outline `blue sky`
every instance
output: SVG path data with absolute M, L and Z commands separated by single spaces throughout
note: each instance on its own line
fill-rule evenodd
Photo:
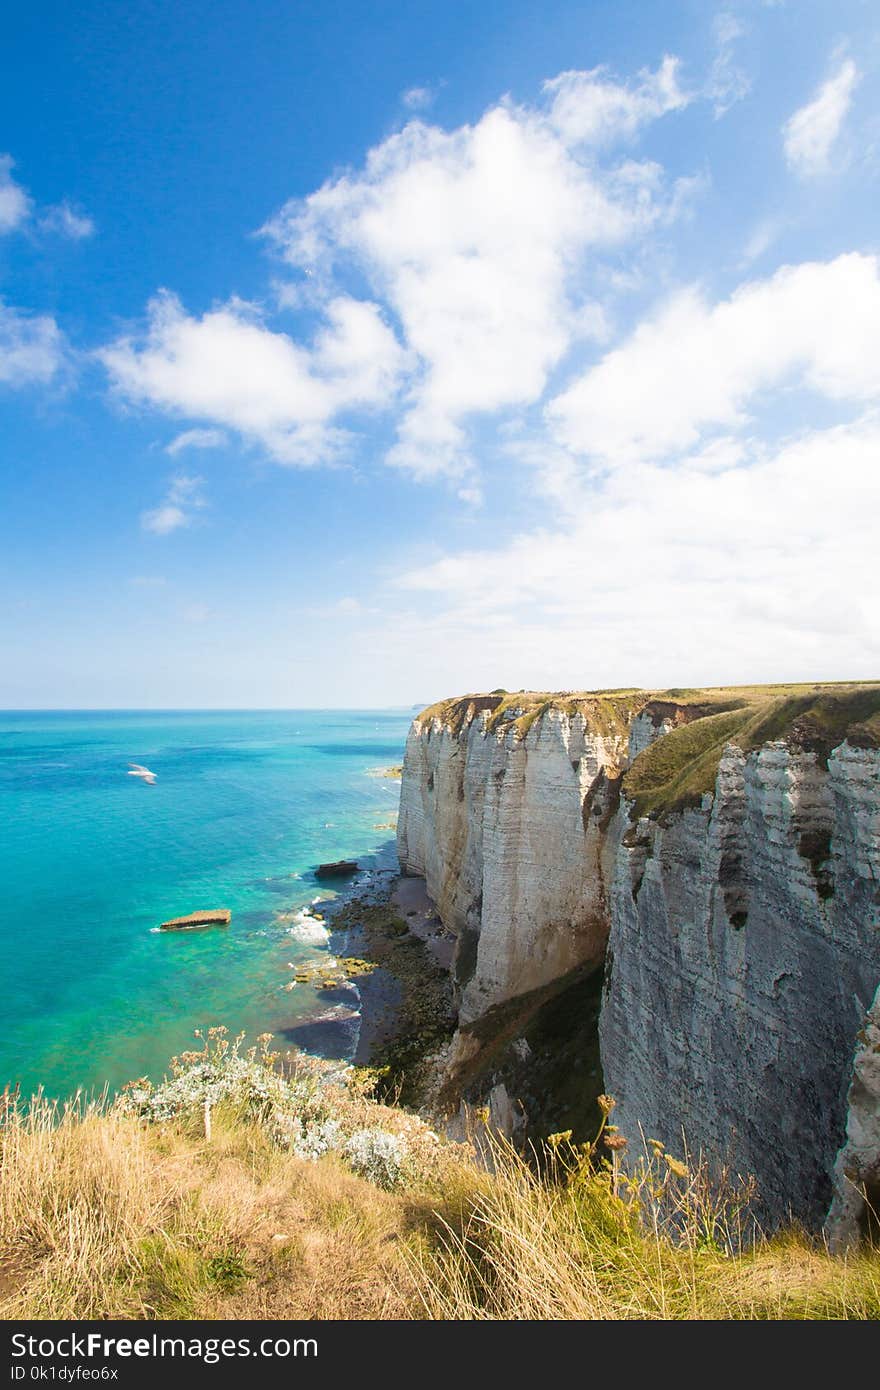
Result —
M 0 112 L 0 699 L 2 707 L 405 705 L 483 687 L 578 688 L 878 676 L 876 529 L 880 448 L 880 22 L 870 0 L 703 3 L 343 3 L 35 4 L 5 17 Z

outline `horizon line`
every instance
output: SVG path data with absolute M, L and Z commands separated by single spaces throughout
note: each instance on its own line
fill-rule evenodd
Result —
M 424 706 L 415 702 L 396 705 L 305 705 L 283 706 L 219 706 L 215 707 L 193 706 L 0 706 L 0 715 L 18 713 L 25 714 L 40 713 L 260 713 L 350 711 L 376 712 L 387 711 L 407 711 L 413 708 L 428 708 L 429 700 Z
M 362 705 L 350 704 L 262 706 L 42 706 L 0 706 L 0 714 L 77 713 L 108 714 L 117 713 L 263 713 L 348 711 L 373 712 L 408 712 L 412 710 L 429 708 L 434 701 L 409 701 L 388 705 Z M 852 677 L 837 677 L 824 679 L 808 679 L 798 681 L 770 680 L 735 682 L 723 682 L 719 685 L 663 686 L 629 686 L 571 689 L 549 692 L 528 688 L 503 691 L 505 695 L 525 694 L 596 695 L 626 691 L 649 693 L 668 693 L 677 689 L 697 691 L 775 687 L 879 686 L 880 678 Z M 467 698 L 467 695 L 444 698 Z M 471 690 L 470 695 L 481 693 Z

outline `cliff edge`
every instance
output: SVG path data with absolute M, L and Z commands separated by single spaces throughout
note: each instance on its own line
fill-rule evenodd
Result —
M 830 1206 L 836 1158 L 845 1143 L 855 1048 L 880 978 L 880 684 L 844 683 L 796 686 L 473 695 L 433 705 L 415 718 L 407 741 L 397 842 L 403 873 L 423 875 L 445 926 L 455 934 L 456 1037 L 440 1065 L 441 1097 L 451 1107 L 463 1096 L 524 1102 L 527 1124 L 542 1110 L 589 1128 L 598 1089 L 615 1094 L 619 1129 L 634 1150 L 644 1133 L 757 1178 L 759 1216 L 771 1225 L 792 1215 L 817 1226 Z M 840 1162 L 837 1183 L 853 1185 Z

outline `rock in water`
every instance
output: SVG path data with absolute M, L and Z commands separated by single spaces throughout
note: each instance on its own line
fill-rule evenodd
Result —
M 320 864 L 315 871 L 315 876 L 320 879 L 325 878 L 350 876 L 358 872 L 359 866 L 357 862 L 344 860 Z
M 160 926 L 161 931 L 180 931 L 191 930 L 215 925 L 222 926 L 229 926 L 231 919 L 231 911 L 224 909 L 219 910 L 199 911 L 163 922 Z

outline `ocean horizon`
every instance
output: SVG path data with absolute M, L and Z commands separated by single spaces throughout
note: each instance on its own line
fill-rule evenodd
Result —
M 326 934 L 315 914 L 347 886 L 315 880 L 317 863 L 356 858 L 364 877 L 395 866 L 394 824 L 400 783 L 376 774 L 401 761 L 411 711 L 400 709 L 0 710 L 0 867 L 4 888 L 0 914 L 7 1025 L 0 1034 L 0 1087 L 19 1085 L 26 1095 L 40 1085 L 56 1097 L 165 1073 L 170 1056 L 193 1046 L 193 1030 L 223 1024 L 233 1032 L 271 1032 L 282 1049 L 295 1045 L 330 1056 L 352 1056 L 359 1031 L 358 993 L 337 998 L 300 983 L 290 990 L 296 966 L 326 950 Z M 231 926 L 183 934 L 157 932 L 159 922 L 196 910 L 230 908 Z M 157 774 L 154 785 L 130 773 L 134 763 Z

